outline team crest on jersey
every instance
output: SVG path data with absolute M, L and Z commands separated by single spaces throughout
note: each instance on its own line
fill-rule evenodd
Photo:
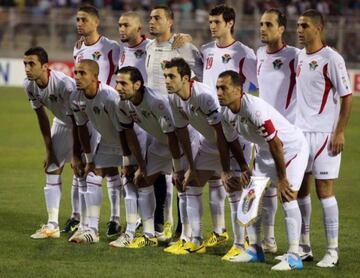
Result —
M 245 214 L 250 210 L 256 195 L 255 196 L 255 191 L 254 189 L 250 189 L 246 197 L 244 198 L 246 198 L 243 203 L 242 206 L 242 212 Z
M 309 65 L 310 70 L 313 71 L 318 67 L 318 65 L 317 61 L 314 60 L 310 62 Z
M 57 97 L 55 95 L 51 94 L 49 96 L 50 101 L 53 102 L 57 102 Z
M 138 59 L 142 58 L 145 54 L 146 52 L 140 49 L 139 49 L 135 51 L 134 54 L 137 59 Z
M 225 65 L 226 64 L 231 60 L 231 56 L 228 54 L 224 54 L 222 57 L 222 61 Z
M 283 63 L 280 59 L 276 59 L 272 64 L 273 64 L 273 68 L 276 70 L 279 70 L 283 64 Z
M 94 113 L 98 115 L 99 113 L 100 115 L 100 111 L 99 107 L 95 106 L 93 108 Z
M 93 60 L 98 61 L 100 59 L 101 55 L 102 54 L 98 51 L 96 51 L 92 54 Z

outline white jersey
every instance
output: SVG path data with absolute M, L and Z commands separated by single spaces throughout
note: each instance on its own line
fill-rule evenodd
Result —
M 232 113 L 230 109 L 226 107 L 223 111 L 223 128 L 226 139 L 230 142 L 234 141 L 240 133 L 243 137 L 251 142 L 258 144 L 260 151 L 264 150 L 268 151 L 268 141 L 270 141 L 276 136 L 281 140 L 285 155 L 297 153 L 301 149 L 302 143 L 302 131 L 290 123 L 274 108 L 263 100 L 257 97 L 246 94 L 242 94 L 240 110 L 237 114 Z
M 335 50 L 325 45 L 322 49 L 314 53 L 307 54 L 305 49 L 301 50 L 298 58 L 297 75 L 297 99 L 298 99 L 296 124 L 304 131 L 323 132 L 333 132 L 336 127 L 340 110 L 340 97 L 348 95 L 352 93 L 352 89 L 343 58 Z
M 120 98 L 117 92 L 111 87 L 101 82 L 99 82 L 97 93 L 94 98 L 88 99 L 83 92 L 79 91 L 71 96 L 71 108 L 73 112 L 76 123 L 79 127 L 85 125 L 89 120 L 101 136 L 101 141 L 106 145 L 116 146 L 116 147 L 120 148 L 120 140 L 118 131 L 121 131 L 120 124 L 116 119 L 116 105 L 119 98 Z
M 296 70 L 297 56 L 300 50 L 297 48 L 285 45 L 279 50 L 272 53 L 268 53 L 265 46 L 261 47 L 257 50 L 257 75 L 259 90 L 259 97 L 263 99 L 275 108 L 287 119 L 294 124 L 296 115 Z
M 74 47 L 73 56 L 75 63 L 79 63 L 82 59 L 88 59 L 93 60 L 97 62 L 99 66 L 99 74 L 98 79 L 105 84 L 109 85 L 114 86 L 116 77 L 115 74 L 116 68 L 119 60 L 120 50 L 120 45 L 115 41 L 109 39 L 101 35 L 97 42 L 91 45 L 86 45 L 83 42 L 80 48 Z
M 146 86 L 147 82 L 147 77 L 145 65 L 146 57 L 146 48 L 147 44 L 152 40 L 146 39 L 148 38 L 143 37 L 143 40 L 137 45 L 133 47 L 126 46 L 126 44 L 123 45 L 125 46 L 121 50 L 118 66 L 119 69 L 123 67 L 128 66 L 136 67 L 141 73 L 144 80 L 144 83 Z
M 70 108 L 70 95 L 74 93 L 76 89 L 75 83 L 73 79 L 61 72 L 53 70 L 49 70 L 49 80 L 47 85 L 45 88 L 41 88 L 37 85 L 35 81 L 31 81 L 26 78 L 24 81 L 24 88 L 26 92 L 32 107 L 35 110 L 43 106 L 44 106 L 52 112 L 57 119 L 68 125 L 72 125 L 72 119 L 68 116 Z
M 203 83 L 215 88 L 217 79 L 220 73 L 228 70 L 232 70 L 238 72 L 245 82 L 243 86 L 245 92 L 249 91 L 250 82 L 257 86 L 256 67 L 256 57 L 253 50 L 240 42 L 236 41 L 227 47 L 218 47 L 215 41 L 202 45 L 201 52 L 203 59 Z
M 170 105 L 168 99 L 161 95 L 157 92 L 150 89 L 151 88 L 144 87 L 144 93 L 142 101 L 139 105 L 133 105 L 130 101 L 126 101 L 127 104 L 126 111 L 123 107 L 119 108 L 125 111 L 121 111 L 123 115 L 128 116 L 127 121 L 122 120 L 122 123 L 125 129 L 129 124 L 135 123 L 153 137 L 163 144 L 167 144 L 167 138 L 166 133 L 174 132 L 175 128 L 172 116 L 170 109 Z
M 221 122 L 221 118 L 220 105 L 219 105 L 215 90 L 202 83 L 193 81 L 190 88 L 191 94 L 188 100 L 182 100 L 178 95 L 174 94 L 169 95 L 169 98 L 173 114 L 175 125 L 177 128 L 181 128 L 189 124 L 195 128 L 208 142 L 216 146 L 216 140 L 214 132 L 210 126 Z
M 202 72 L 203 68 L 201 55 L 198 50 L 193 44 L 187 43 L 183 46 L 176 49 L 172 49 L 172 44 L 174 40 L 174 36 L 172 36 L 169 41 L 159 43 L 155 40 L 150 41 L 146 48 L 147 55 L 146 60 L 147 84 L 148 87 L 154 89 L 167 97 L 167 91 L 163 72 L 164 66 L 164 61 L 170 61 L 172 58 L 179 57 L 183 58 L 189 65 L 193 73 L 200 81 L 202 78 Z

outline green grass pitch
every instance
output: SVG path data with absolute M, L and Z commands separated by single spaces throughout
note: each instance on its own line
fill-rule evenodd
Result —
M 42 163 L 44 152 L 43 143 L 35 116 L 22 89 L 1 87 L 0 92 L 0 277 L 247 277 L 264 276 L 281 277 L 288 275 L 295 277 L 328 277 L 332 276 L 359 277 L 360 267 L 360 227 L 359 223 L 360 199 L 360 173 L 359 169 L 360 151 L 360 98 L 354 97 L 352 116 L 346 134 L 346 147 L 344 152 L 340 177 L 335 188 L 340 209 L 340 265 L 334 269 L 319 269 L 314 264 L 323 256 L 325 243 L 321 209 L 313 190 L 312 195 L 313 209 L 311 231 L 311 236 L 315 261 L 310 263 L 305 263 L 304 271 L 295 271 L 291 273 L 275 273 L 270 271 L 270 267 L 275 263 L 273 256 L 267 256 L 265 264 L 240 264 L 223 262 L 219 259 L 231 246 L 230 242 L 225 246 L 208 250 L 205 255 L 176 256 L 164 253 L 161 247 L 135 250 L 109 248 L 105 236 L 105 229 L 109 214 L 109 205 L 104 187 L 104 202 L 100 224 L 101 242 L 95 245 L 78 245 L 68 243 L 65 235 L 57 240 L 31 240 L 29 236 L 46 220 L 46 214 L 43 194 L 44 178 Z M 63 175 L 63 184 L 60 217 L 60 225 L 63 225 L 70 214 L 70 188 L 71 172 L 68 165 Z M 276 235 L 280 254 L 286 250 L 286 243 L 282 209 L 279 205 L 276 226 Z M 204 197 L 205 214 L 203 227 L 205 234 L 211 232 L 211 223 L 207 201 L 208 195 L 206 190 Z M 226 215 L 228 232 L 231 233 L 228 203 Z M 124 211 L 122 203 L 122 221 L 124 218 Z

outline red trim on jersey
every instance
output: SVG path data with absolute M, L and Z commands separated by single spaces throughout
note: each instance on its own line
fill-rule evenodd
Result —
M 324 44 L 323 44 L 321 48 L 313 52 L 308 53 L 307 51 L 306 53 L 307 55 L 311 55 L 316 53 L 320 51 L 328 45 Z
M 317 158 L 322 152 L 325 148 L 327 144 L 328 140 L 328 137 L 330 136 L 327 136 L 325 141 L 321 147 L 316 154 L 314 158 L 314 162 Z
M 106 84 L 109 85 L 111 81 L 112 76 L 114 75 L 115 69 L 115 65 L 113 64 L 112 55 L 112 50 L 110 50 L 108 54 L 109 66 L 110 66 L 109 70 L 109 74 L 107 79 Z
M 146 36 L 144 35 L 140 36 L 142 37 L 142 39 L 139 43 L 134 46 L 129 47 L 131 46 L 128 46 L 128 48 L 135 48 L 142 44 L 146 39 Z
M 244 85 L 246 78 L 244 74 L 243 73 L 243 66 L 245 61 L 245 57 L 244 57 L 240 60 L 239 65 L 239 74 L 243 82 Z
M 293 93 L 296 82 L 295 62 L 295 59 L 292 59 L 289 64 L 290 72 L 290 80 L 287 97 L 285 108 L 286 109 L 289 107 L 290 103 Z
M 285 167 L 287 168 L 292 161 L 297 157 L 297 153 L 296 155 L 287 162 L 286 161 Z
M 287 45 L 284 43 L 283 42 L 283 46 L 279 49 L 275 51 L 271 52 L 269 52 L 266 50 L 267 55 L 268 54 L 274 54 L 279 52 L 284 49 Z
M 325 81 L 325 85 L 323 95 L 321 106 L 318 114 L 321 114 L 323 111 L 327 101 L 330 91 L 333 86 L 331 81 L 327 75 L 328 64 L 326 64 L 323 68 L 323 76 Z
M 100 35 L 98 39 L 98 40 L 97 39 L 94 43 L 90 44 L 86 44 L 84 41 L 84 45 L 86 46 L 90 46 L 94 45 L 98 42 L 99 42 L 99 41 L 102 37 L 102 35 Z
M 231 46 L 238 41 L 234 40 L 232 43 L 226 46 L 219 46 L 216 42 L 216 46 L 219 48 L 224 49 L 222 48 L 227 48 Z

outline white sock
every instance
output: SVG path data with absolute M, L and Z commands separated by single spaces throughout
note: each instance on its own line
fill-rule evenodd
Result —
M 108 197 L 109 197 L 111 212 L 110 221 L 113 221 L 119 224 L 120 220 L 120 198 L 121 184 L 122 186 L 121 180 L 119 175 L 117 175 L 110 177 L 106 177 L 107 185 Z
M 188 215 L 191 227 L 192 235 L 192 242 L 196 242 L 202 239 L 202 224 L 203 206 L 202 199 L 203 187 L 197 187 L 189 186 L 187 192 L 186 191 L 187 201 L 187 215 Z
M 126 232 L 133 234 L 135 234 L 137 218 L 138 216 L 137 193 L 137 189 L 132 183 L 126 182 L 125 183 L 124 189 L 125 191 L 125 201 L 126 219 L 127 223 L 126 228 Z
M 74 174 L 73 177 L 73 178 L 71 190 L 71 198 L 72 210 L 72 214 L 71 218 L 78 220 L 79 220 L 80 216 L 80 203 L 78 179 Z
M 101 189 L 102 178 L 101 176 L 97 176 L 93 173 L 89 173 L 86 179 L 87 185 L 87 191 L 85 195 L 86 207 L 87 208 L 88 224 L 89 227 L 97 232 L 98 230 L 98 226 L 99 222 L 100 212 L 102 201 L 102 187 Z
M 189 219 L 187 213 L 187 199 L 186 192 L 178 192 L 179 202 L 180 219 L 182 224 L 182 230 L 180 238 L 183 239 L 187 241 L 189 241 L 191 237 L 191 227 L 189 221 Z
M 225 231 L 225 214 L 224 210 L 226 193 L 223 185 L 220 179 L 216 179 L 218 180 L 210 180 L 208 181 L 209 187 L 209 200 L 211 216 L 212 217 L 213 229 L 217 234 L 220 234 Z
M 277 197 L 277 188 L 273 187 L 269 187 L 266 191 L 263 200 L 262 218 L 262 222 L 264 234 L 264 240 L 270 243 L 273 243 L 275 239 L 274 230 L 275 222 L 275 218 L 278 204 Z
M 151 237 L 155 235 L 154 224 L 154 216 L 156 203 L 154 191 L 154 187 L 153 185 L 151 186 L 138 188 L 138 205 L 139 211 L 143 224 L 143 228 L 144 234 Z
M 245 236 L 245 228 L 240 225 L 237 221 L 237 213 L 238 205 L 240 201 L 241 191 L 235 191 L 237 192 L 228 193 L 228 198 L 230 206 L 231 214 L 231 220 L 234 238 L 234 245 L 240 246 L 244 246 Z
M 285 214 L 285 224 L 287 236 L 289 247 L 288 252 L 298 254 L 299 250 L 299 244 L 301 229 L 301 215 L 297 200 L 293 200 L 293 201 L 283 203 L 283 207 Z
M 330 249 L 334 249 L 338 248 L 338 241 L 339 219 L 339 214 L 338 205 L 335 196 L 333 196 L 328 198 L 320 199 L 323 210 L 323 218 L 325 229 L 326 236 L 327 240 L 327 248 Z
M 261 245 L 261 219 L 258 219 L 256 222 L 251 225 L 247 227 L 247 232 L 249 240 L 249 244 L 252 245 L 256 245 L 260 247 Z
M 311 204 L 311 200 L 310 193 L 309 195 L 303 198 L 298 198 L 298 202 L 301 213 L 302 219 L 301 231 L 300 244 L 310 246 L 310 228 L 311 208 L 312 210 Z
M 88 225 L 87 220 L 87 212 L 85 199 L 85 195 L 87 191 L 86 179 L 83 177 L 77 179 L 79 191 L 79 198 L 80 216 L 80 220 L 79 227 L 82 228 L 87 227 Z
M 173 203 L 173 191 L 172 176 L 170 175 L 165 175 L 166 180 L 166 184 L 167 190 L 164 208 L 164 221 L 170 223 L 172 226 L 173 222 L 173 215 L 172 211 Z
M 61 176 L 59 175 L 54 175 L 46 174 L 46 185 L 44 188 L 45 199 L 48 215 L 48 226 L 53 228 L 57 228 L 58 226 L 58 220 L 59 210 L 61 195 Z

